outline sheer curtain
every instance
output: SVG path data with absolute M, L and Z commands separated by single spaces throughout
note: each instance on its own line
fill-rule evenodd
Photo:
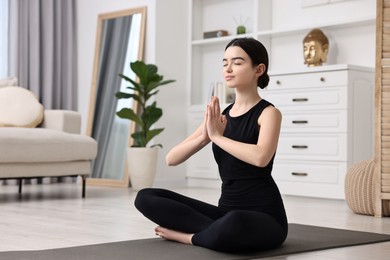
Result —
M 35 93 L 46 109 L 60 109 L 77 110 L 77 54 L 76 23 L 76 5 L 75 0 L 57 1 L 59 0 L 12 0 L 10 3 L 10 42 L 10 74 L 18 78 L 20 86 L 28 89 Z
M 4 78 L 8 76 L 8 27 L 9 29 L 8 23 L 8 11 L 9 13 L 8 2 L 10 0 L 0 0 L 0 79 Z

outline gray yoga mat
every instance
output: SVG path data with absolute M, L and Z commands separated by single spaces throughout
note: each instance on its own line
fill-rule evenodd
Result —
M 267 257 L 285 255 L 326 249 L 343 247 L 390 241 L 390 235 L 346 230 L 296 224 L 289 224 L 289 234 L 284 244 L 279 248 L 273 250 L 253 253 L 245 255 L 241 254 L 226 254 L 194 246 L 186 245 L 157 238 L 107 243 L 56 249 L 23 251 L 0 252 L 0 259 L 5 260 L 88 260 L 120 260 L 124 259 L 139 260 L 189 260 L 212 259 L 257 259 Z

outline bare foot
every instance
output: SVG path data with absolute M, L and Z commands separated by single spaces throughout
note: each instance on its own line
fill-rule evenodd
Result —
M 193 234 L 189 234 L 173 230 L 172 230 L 159 226 L 155 228 L 155 232 L 157 236 L 159 236 L 164 239 L 178 242 L 186 244 L 192 245 L 192 238 Z

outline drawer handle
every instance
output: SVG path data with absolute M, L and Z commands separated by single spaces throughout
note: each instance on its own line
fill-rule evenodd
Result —
M 292 148 L 297 149 L 306 149 L 309 147 L 306 145 L 292 145 Z
M 326 81 L 324 77 L 321 77 L 320 80 L 321 82 L 325 82 Z
M 293 120 L 292 123 L 295 124 L 306 124 L 309 122 L 306 120 Z
M 292 101 L 295 102 L 307 102 L 308 100 L 308 98 L 293 98 Z
M 279 80 L 277 80 L 276 83 L 277 85 L 281 85 L 281 81 Z
M 308 173 L 300 172 L 293 172 L 291 173 L 294 177 L 295 176 L 303 177 L 308 176 Z

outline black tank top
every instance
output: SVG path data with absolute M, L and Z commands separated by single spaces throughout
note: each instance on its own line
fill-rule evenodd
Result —
M 272 168 L 275 154 L 266 167 L 259 167 L 252 165 L 240 160 L 226 152 L 213 143 L 212 147 L 215 159 L 218 165 L 220 175 L 222 182 L 222 192 L 219 202 L 219 206 L 230 209 L 237 209 L 261 211 L 269 214 L 274 217 L 285 227 L 287 226 L 287 221 L 283 203 L 280 193 L 271 175 Z M 257 144 L 260 128 L 258 124 L 258 119 L 264 109 L 272 104 L 267 101 L 262 99 L 248 111 L 242 115 L 235 117 L 231 117 L 229 113 L 233 105 L 229 105 L 222 113 L 226 115 L 227 123 L 223 136 L 238 141 L 251 144 Z

